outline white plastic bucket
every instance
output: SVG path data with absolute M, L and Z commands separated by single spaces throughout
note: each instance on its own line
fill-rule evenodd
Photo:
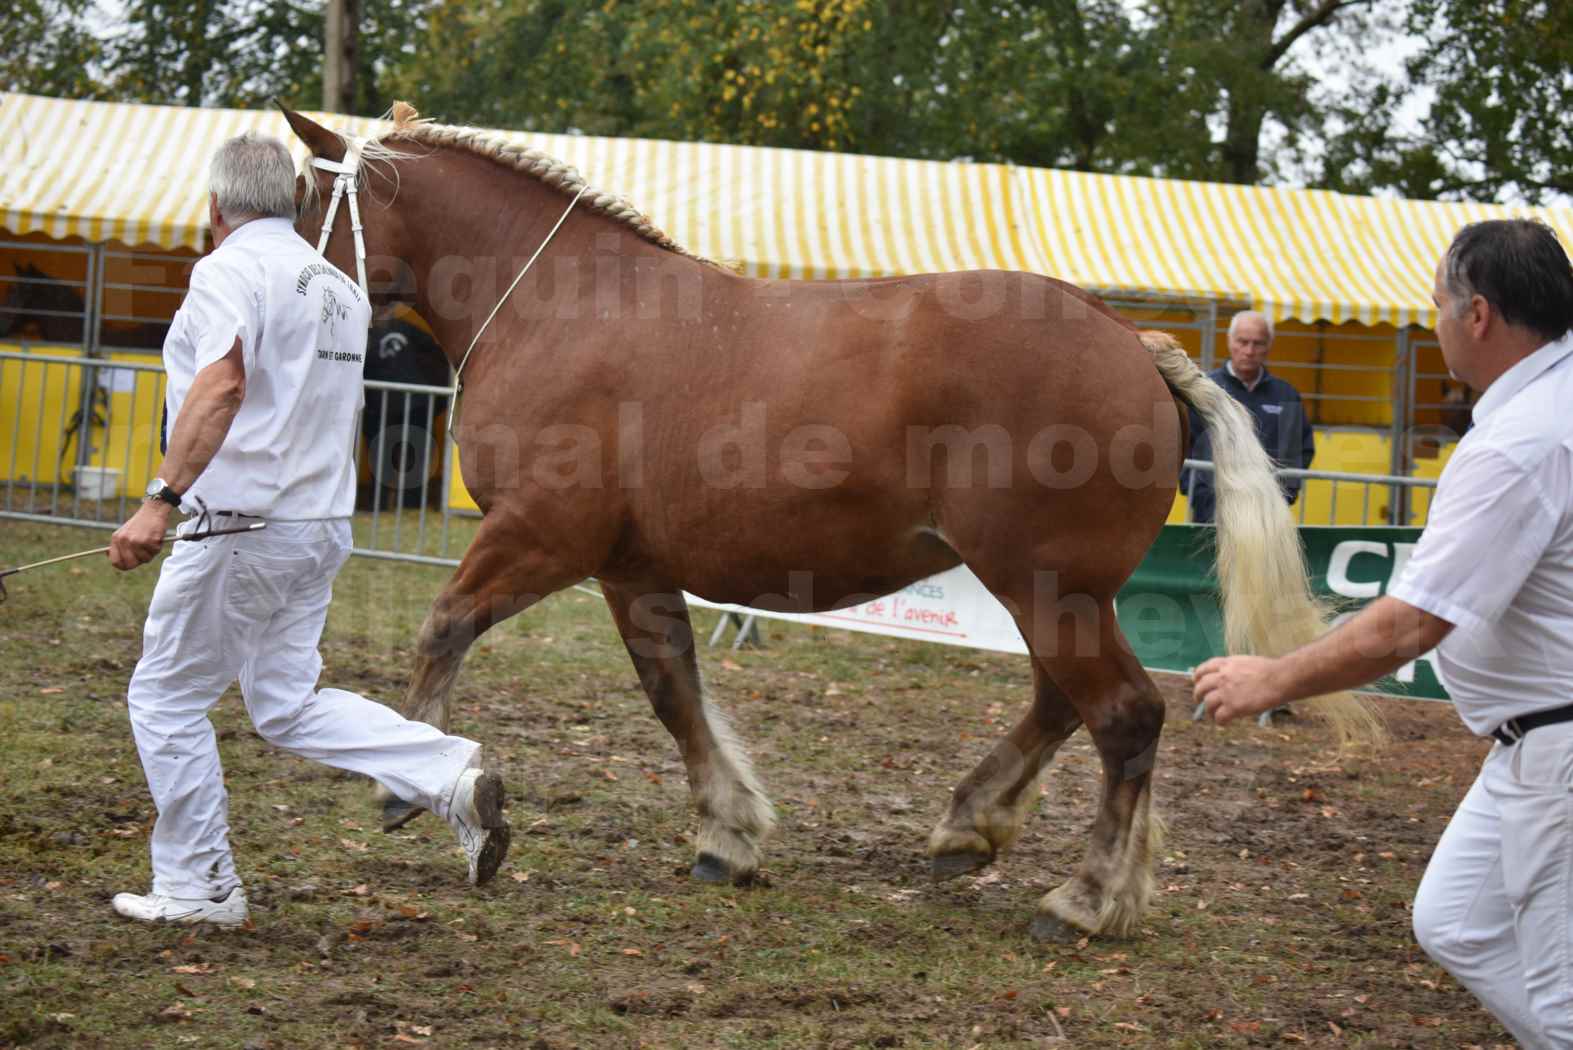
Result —
M 81 498 L 95 500 L 112 499 L 119 495 L 121 471 L 115 468 L 80 466 L 75 469 L 75 485 L 77 493 Z

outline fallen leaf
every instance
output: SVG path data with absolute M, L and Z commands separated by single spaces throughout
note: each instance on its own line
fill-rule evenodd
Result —
M 622 955 L 635 957 L 644 955 L 643 954 L 642 950 L 637 948 L 626 948 L 622 950 Z
M 233 976 L 228 979 L 230 984 L 239 988 L 249 990 L 255 988 L 257 982 L 253 979 L 245 977 Z
M 523 883 L 529 881 L 531 876 L 531 871 L 516 871 L 512 872 L 510 877 L 515 881 Z
M 172 972 L 179 974 L 194 975 L 203 975 L 213 973 L 215 968 L 211 963 L 201 963 L 199 964 L 179 965 L 172 968 Z
M 54 695 L 63 693 L 64 689 L 60 687 L 47 687 L 39 690 L 40 695 Z
M 741 665 L 728 658 L 724 658 L 721 662 L 721 667 L 726 670 L 733 671 L 743 670 Z
M 368 844 L 363 842 L 359 842 L 345 838 L 340 838 L 339 843 L 343 848 L 358 852 L 366 852 L 369 848 Z

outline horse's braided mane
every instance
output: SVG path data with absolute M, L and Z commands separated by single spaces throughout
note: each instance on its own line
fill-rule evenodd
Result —
M 621 196 L 587 187 L 587 182 L 575 167 L 532 147 L 523 147 L 502 141 L 480 129 L 439 124 L 419 117 L 414 108 L 403 102 L 396 102 L 390 113 L 395 125 L 391 131 L 363 145 L 362 157 L 372 164 L 418 156 L 394 149 L 391 143 L 407 142 L 432 148 L 454 148 L 485 158 L 530 176 L 570 197 L 585 189 L 576 206 L 607 216 L 631 228 L 641 237 L 666 250 L 702 261 L 707 261 L 678 244 Z

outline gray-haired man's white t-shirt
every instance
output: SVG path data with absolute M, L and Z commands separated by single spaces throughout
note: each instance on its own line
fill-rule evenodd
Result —
M 316 253 L 283 218 L 267 218 L 246 223 L 227 236 L 221 246 L 195 265 L 186 297 L 171 326 L 162 351 L 168 379 L 166 399 L 171 431 L 198 371 L 225 356 L 239 338 L 245 367 L 245 397 L 225 441 L 185 498 L 188 510 L 200 499 L 212 511 L 234 511 L 282 521 L 349 517 L 354 507 L 357 418 L 363 404 L 363 364 L 371 309 L 355 282 Z

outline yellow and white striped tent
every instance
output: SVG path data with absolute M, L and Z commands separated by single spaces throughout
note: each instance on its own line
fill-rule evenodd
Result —
M 1544 219 L 1573 245 L 1573 211 L 1355 197 L 1326 192 L 1161 180 L 998 165 L 934 162 L 750 147 L 498 131 L 499 137 L 528 143 L 578 166 L 594 186 L 621 193 L 688 249 L 713 258 L 739 262 L 748 273 L 794 277 L 839 277 L 978 268 L 1018 269 L 1046 273 L 1107 294 L 1171 295 L 1245 303 L 1283 320 L 1431 326 L 1432 267 L 1458 225 L 1482 218 L 1531 215 Z M 206 224 L 205 164 L 221 140 L 249 127 L 276 134 L 305 155 L 276 110 L 238 111 L 70 101 L 11 93 L 0 95 L 0 226 L 13 233 L 201 250 Z M 377 121 L 313 114 L 321 122 L 362 136 L 384 128 Z

